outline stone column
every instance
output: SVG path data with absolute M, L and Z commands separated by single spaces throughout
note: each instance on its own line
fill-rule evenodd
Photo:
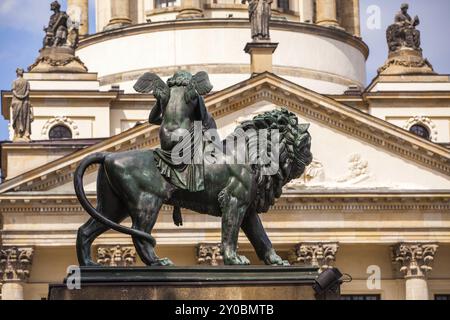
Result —
M 197 250 L 196 254 L 197 256 L 197 263 L 200 265 L 205 265 L 214 266 L 223 265 L 223 258 L 221 252 L 221 245 L 220 243 L 214 244 L 210 244 L 202 243 L 197 245 Z
M 134 247 L 130 246 L 123 246 L 118 245 L 114 246 L 99 246 L 97 249 L 97 263 L 98 263 L 104 266 L 111 267 L 129 267 L 135 265 L 136 261 L 136 252 Z
M 201 6 L 201 1 L 199 0 L 182 0 L 181 3 L 181 10 L 177 16 L 177 19 L 193 19 L 200 18 L 204 17 L 203 10 Z
M 339 8 L 340 20 L 340 26 L 346 30 L 347 32 L 352 34 L 356 36 L 360 36 L 360 23 L 359 4 L 359 0 L 348 0 L 343 2 L 342 1 Z
M 132 22 L 130 16 L 130 7 L 129 0 L 111 0 L 111 19 L 108 24 L 105 28 L 105 30 L 111 30 L 119 28 L 129 26 Z
M 361 35 L 360 16 L 360 5 L 359 0 L 352 0 L 353 6 L 353 19 L 354 35 L 360 37 Z
M 336 254 L 339 247 L 337 242 L 332 242 L 321 242 L 319 243 L 300 243 L 296 245 L 294 249 L 290 253 L 288 259 L 291 264 L 296 265 L 302 265 L 315 267 L 319 268 L 319 273 L 325 270 L 333 267 L 336 258 Z
M 0 277 L 3 283 L 2 290 L 2 300 L 24 300 L 23 284 L 28 280 L 30 274 L 34 250 L 33 248 L 26 248 L 6 247 L 0 250 Z
M 336 0 L 316 0 L 316 22 L 318 25 L 330 27 L 338 27 L 339 25 L 337 18 L 337 11 Z
M 79 34 L 81 38 L 86 37 L 89 33 L 89 10 L 88 6 L 89 0 L 67 0 L 67 4 L 68 10 L 67 10 L 69 14 L 73 13 L 77 15 L 79 14 L 80 16 L 80 23 Z
M 427 283 L 427 276 L 432 269 L 432 264 L 438 245 L 434 243 L 425 244 L 419 243 L 401 243 L 393 246 L 393 262 L 399 267 L 399 271 L 405 276 L 406 300 L 429 300 L 429 295 Z

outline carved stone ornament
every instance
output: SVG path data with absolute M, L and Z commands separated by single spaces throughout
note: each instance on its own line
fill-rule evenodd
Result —
M 290 253 L 288 259 L 290 263 L 296 265 L 303 265 L 317 267 L 322 271 L 329 268 L 332 268 L 335 261 L 337 251 L 339 247 L 337 243 L 298 243 L 295 247 Z
M 355 184 L 367 179 L 370 177 L 368 173 L 369 169 L 368 161 L 363 159 L 360 154 L 354 154 L 350 156 L 349 161 L 348 170 L 348 174 L 338 180 L 338 182 L 345 183 Z
M 0 281 L 5 282 L 23 282 L 28 279 L 30 274 L 34 250 L 33 248 L 4 247 L 0 249 Z
M 113 267 L 127 267 L 135 265 L 136 261 L 136 252 L 134 247 L 130 247 L 117 245 L 118 246 L 102 246 L 97 249 L 97 263 L 98 263 L 104 266 Z
M 403 127 L 404 129 L 410 131 L 411 127 L 417 124 L 419 124 L 423 125 L 429 129 L 431 141 L 437 142 L 438 132 L 436 125 L 430 118 L 423 116 L 416 116 L 409 119 L 408 119 Z
M 50 130 L 53 126 L 61 124 L 67 126 L 71 131 L 74 137 L 74 138 L 78 138 L 80 135 L 80 131 L 78 126 L 74 120 L 68 117 L 64 116 L 56 116 L 56 117 L 49 119 L 44 125 L 42 129 L 41 134 L 44 136 L 48 136 Z
M 323 164 L 318 160 L 314 159 L 310 165 L 306 167 L 304 174 L 298 179 L 292 181 L 286 185 L 286 189 L 294 189 L 308 185 L 320 184 L 324 182 L 324 176 L 325 176 Z
M 392 248 L 393 252 L 393 262 L 399 266 L 399 271 L 406 277 L 419 277 L 426 276 L 432 269 L 432 263 L 433 263 L 435 254 L 439 246 L 435 243 L 421 244 L 423 243 L 401 243 L 396 245 Z
M 223 265 L 223 258 L 221 252 L 221 245 L 222 244 L 219 243 L 215 244 L 199 244 L 197 247 L 197 263 L 200 265 L 205 265 L 214 266 Z

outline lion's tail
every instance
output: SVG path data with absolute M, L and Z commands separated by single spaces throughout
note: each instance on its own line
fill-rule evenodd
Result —
M 85 193 L 83 183 L 83 177 L 88 167 L 94 164 L 99 164 L 103 165 L 107 153 L 96 153 L 89 156 L 82 160 L 80 164 L 76 170 L 74 176 L 74 184 L 75 192 L 79 201 L 81 205 L 89 214 L 92 218 L 96 220 L 110 228 L 116 231 L 141 238 L 150 242 L 154 246 L 156 245 L 156 241 L 150 234 L 137 230 L 126 227 L 116 223 L 108 219 L 95 209 L 89 201 Z

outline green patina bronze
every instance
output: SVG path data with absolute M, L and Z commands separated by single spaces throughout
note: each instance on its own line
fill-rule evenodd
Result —
M 158 101 L 150 116 L 150 122 L 160 124 L 161 149 L 118 153 L 96 153 L 84 159 L 76 170 L 74 180 L 75 190 L 82 207 L 93 217 L 78 230 L 77 253 L 80 266 L 96 265 L 91 258 L 90 250 L 92 242 L 101 234 L 110 229 L 131 235 L 137 251 L 143 262 L 150 266 L 173 264 L 168 258 L 160 259 L 154 251 L 156 242 L 151 233 L 163 204 L 171 205 L 222 218 L 222 252 L 225 265 L 243 265 L 251 263 L 246 257 L 237 254 L 237 245 L 239 230 L 243 230 L 254 247 L 258 257 L 268 265 L 287 265 L 276 253 L 260 221 L 259 214 L 266 212 L 282 194 L 282 187 L 291 180 L 299 177 L 312 160 L 310 137 L 307 124 L 299 124 L 296 116 L 285 109 L 267 112 L 257 116 L 251 121 L 243 122 L 234 133 L 264 134 L 268 138 L 274 130 L 279 132 L 277 170 L 268 175 L 265 163 L 251 162 L 240 164 L 221 161 L 219 154 L 216 163 L 205 161 L 201 168 L 203 189 L 194 192 L 171 183 L 171 179 L 161 172 L 160 153 L 169 152 L 175 147 L 169 135 L 180 128 L 190 130 L 195 120 L 202 121 L 204 128 L 215 128 L 214 120 L 206 111 L 201 95 L 210 91 L 212 87 L 205 72 L 192 76 L 186 72 L 177 72 L 166 84 L 153 74 L 146 74 L 138 82 L 135 88 L 141 92 L 153 92 Z M 97 181 L 97 209 L 90 204 L 83 189 L 83 176 L 87 168 L 94 164 L 100 164 Z M 247 138 L 245 151 L 237 150 L 234 155 L 244 152 L 247 160 L 258 158 L 250 144 L 253 140 Z M 129 216 L 132 220 L 132 228 L 127 228 L 119 223 Z

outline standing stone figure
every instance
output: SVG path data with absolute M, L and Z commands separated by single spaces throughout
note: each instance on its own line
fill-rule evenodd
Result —
M 394 52 L 403 47 L 409 48 L 414 50 L 421 51 L 420 31 L 415 28 L 421 23 L 417 15 L 413 18 L 408 14 L 409 4 L 401 4 L 401 10 L 395 17 L 395 23 L 389 26 L 387 30 L 387 39 L 390 52 Z
M 12 126 L 14 130 L 14 141 L 30 141 L 31 129 L 31 124 L 33 121 L 33 116 L 32 107 L 29 100 L 30 88 L 29 82 L 23 78 L 24 70 L 19 67 L 16 72 L 18 78 L 13 82 L 12 87 L 12 92 L 13 96 L 11 105 L 12 113 Z
M 46 35 L 44 39 L 43 48 L 55 47 L 59 47 L 68 45 L 73 47 L 74 48 L 76 47 L 77 41 L 72 41 L 68 44 L 69 28 L 73 34 L 73 28 L 69 25 L 70 19 L 67 13 L 61 10 L 61 6 L 58 1 L 51 2 L 51 9 L 54 13 L 51 15 L 48 26 L 44 28 Z M 77 36 L 71 35 L 72 38 L 77 38 L 78 34 Z M 76 29 L 77 34 L 79 29 Z
M 242 4 L 245 4 L 245 2 L 249 2 L 249 17 L 251 25 L 251 29 L 252 37 L 253 41 L 270 40 L 269 26 L 271 15 L 271 5 L 274 0 L 242 0 Z

